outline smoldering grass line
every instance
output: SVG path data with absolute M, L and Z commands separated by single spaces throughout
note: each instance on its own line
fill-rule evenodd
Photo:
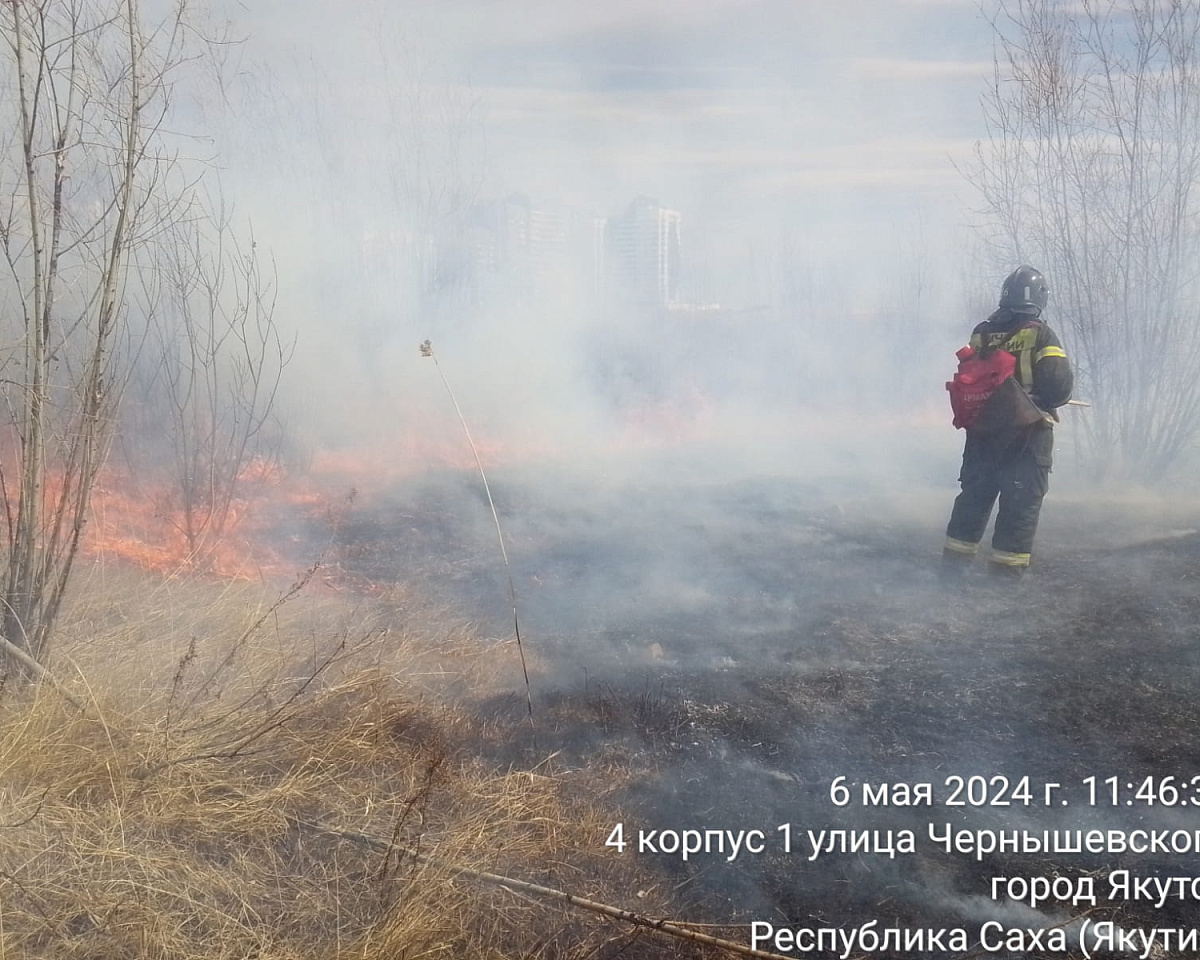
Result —
M 521 638 L 516 591 L 497 511 L 483 464 L 464 415 L 433 350 L 431 341 L 427 339 L 420 346 L 421 357 L 432 358 L 451 400 L 475 459 L 480 474 L 494 522 L 501 554 L 507 578 L 516 642 L 526 688 L 528 717 L 533 737 L 533 746 L 537 750 L 536 733 L 532 705 L 531 687 Z

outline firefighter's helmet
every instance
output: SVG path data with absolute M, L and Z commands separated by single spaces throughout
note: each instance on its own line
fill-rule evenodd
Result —
M 1017 313 L 1027 313 L 1039 316 L 1048 301 L 1049 289 L 1044 276 L 1036 269 L 1027 265 L 1021 265 L 1004 280 L 999 302 L 999 306 Z

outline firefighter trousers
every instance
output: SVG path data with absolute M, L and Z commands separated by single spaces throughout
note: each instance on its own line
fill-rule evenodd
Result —
M 980 436 L 967 433 L 960 477 L 961 491 L 955 501 L 947 531 L 946 553 L 968 559 L 975 554 L 986 529 L 993 507 L 999 498 L 999 508 L 993 533 L 991 562 L 1018 569 L 1028 566 L 1043 499 L 1047 491 L 1052 461 L 1053 431 L 1051 425 L 1039 423 L 1014 433 Z

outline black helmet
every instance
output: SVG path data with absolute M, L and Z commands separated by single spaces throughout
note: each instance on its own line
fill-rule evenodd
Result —
M 1039 270 L 1023 264 L 1007 277 L 1003 284 L 999 302 L 999 306 L 1018 313 L 1040 314 L 1048 302 L 1049 289 L 1045 279 Z

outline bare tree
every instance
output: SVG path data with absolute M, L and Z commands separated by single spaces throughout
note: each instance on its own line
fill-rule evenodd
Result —
M 1193 187 L 1200 175 L 1200 1 L 1191 0 L 1002 0 L 994 23 L 998 44 L 994 81 L 984 100 L 988 131 L 969 177 L 983 194 L 995 259 L 1007 266 L 1028 260 L 1051 279 L 1053 309 L 1077 364 L 1079 389 L 1095 406 L 1081 422 L 1083 453 L 1097 474 L 1147 480 L 1161 478 L 1196 438 L 1200 425 L 1200 200 Z
M 133 394 L 123 416 L 122 449 L 134 475 L 167 492 L 159 511 L 183 536 L 189 562 L 202 565 L 249 501 L 279 469 L 282 429 L 275 403 L 283 372 L 292 355 L 292 344 L 284 341 L 275 318 L 275 277 L 273 269 L 264 271 L 253 236 L 242 244 L 234 236 L 226 209 L 219 203 L 167 227 L 158 245 L 156 267 L 142 278 L 149 288 L 146 300 L 153 305 L 133 381 Z
M 127 306 L 126 272 L 162 217 L 171 215 L 168 199 L 173 161 L 161 131 L 169 105 L 172 70 L 184 61 L 186 4 L 175 4 L 168 18 L 148 28 L 135 0 L 3 0 L 1 31 L 6 45 L 0 105 L 0 183 L 0 239 L 7 270 L 0 282 L 4 344 L 16 344 L 0 358 L 4 422 L 0 439 L 0 495 L 3 499 L 3 575 L 0 586 L 4 640 L 43 662 L 85 526 L 92 487 L 107 452 L 121 377 L 115 358 Z

